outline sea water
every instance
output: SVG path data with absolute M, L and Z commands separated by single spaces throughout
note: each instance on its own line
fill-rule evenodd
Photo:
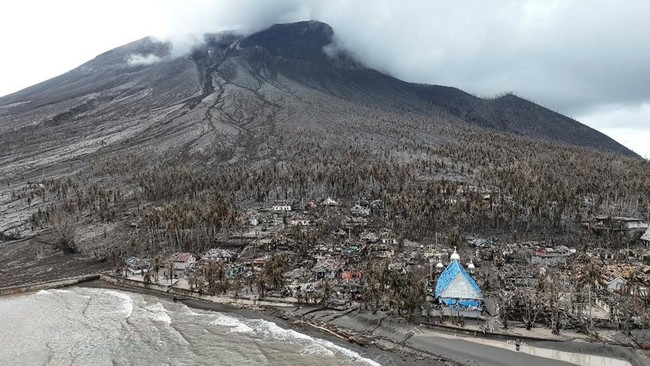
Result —
M 107 289 L 73 287 L 62 290 L 48 290 L 31 294 L 0 298 L 0 365 L 180 365 L 379 365 L 381 360 L 376 361 L 364 355 L 326 340 L 312 337 L 261 319 L 250 319 L 231 314 L 192 309 L 182 304 L 151 296 Z

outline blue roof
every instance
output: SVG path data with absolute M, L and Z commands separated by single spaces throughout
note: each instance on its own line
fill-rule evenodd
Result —
M 476 282 L 457 259 L 452 261 L 443 272 L 442 272 L 437 281 L 435 291 L 435 297 L 439 298 L 443 292 L 447 289 L 456 277 L 460 275 L 465 277 L 465 278 L 480 297 L 482 301 L 483 297 L 480 288 Z

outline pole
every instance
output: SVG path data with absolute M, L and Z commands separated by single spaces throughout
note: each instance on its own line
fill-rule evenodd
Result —
M 591 286 L 589 286 L 589 323 L 589 328 L 593 329 L 594 325 L 594 320 L 591 316 Z

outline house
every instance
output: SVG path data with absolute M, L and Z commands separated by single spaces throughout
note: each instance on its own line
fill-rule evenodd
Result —
M 260 267 L 261 267 L 265 266 L 268 261 L 271 258 L 267 255 L 259 257 L 258 257 L 253 260 L 253 266 Z
M 132 274 L 141 274 L 147 272 L 150 266 L 149 262 L 140 259 L 136 257 L 131 257 L 126 260 L 127 270 Z
M 451 262 L 443 272 L 438 277 L 434 293 L 435 297 L 441 305 L 457 310 L 476 310 L 481 311 L 484 300 L 482 293 L 478 285 L 474 279 L 463 266 L 460 261 L 460 257 L 455 250 L 451 256 Z
M 189 253 L 178 253 L 169 258 L 175 270 L 184 270 L 193 265 L 197 262 L 197 258 L 193 254 Z
M 474 239 L 468 240 L 469 245 L 478 248 L 489 248 L 495 246 L 495 244 L 493 240 L 482 238 L 478 238 Z
M 364 232 L 363 234 L 362 232 L 361 239 L 364 241 L 368 243 L 375 243 L 379 241 L 380 237 L 376 234 L 372 232 Z
M 634 218 L 630 218 L 624 217 L 626 218 L 620 218 L 624 225 L 628 230 L 647 230 L 649 227 L 648 223 L 644 222 L 642 219 Z
M 361 204 L 356 204 L 351 208 L 351 212 L 353 215 L 362 216 L 366 216 L 370 215 L 370 208 L 365 207 L 360 205 Z
M 300 218 L 290 219 L 290 225 L 295 226 L 307 226 L 311 225 L 311 221 L 308 219 Z
M 291 205 L 283 204 L 276 204 L 271 207 L 272 211 L 277 212 L 288 212 L 292 211 L 292 207 Z
M 341 275 L 341 279 L 344 280 L 349 281 L 355 279 L 361 279 L 362 275 L 362 272 L 356 271 L 344 271 L 339 275 Z
M 647 230 L 649 227 L 648 223 L 645 223 L 642 219 L 630 217 L 614 216 L 597 216 L 593 218 L 593 222 L 590 227 L 595 230 L 612 230 L 616 231 L 635 230 Z
M 385 229 L 380 233 L 380 241 L 381 243 L 389 246 L 398 244 L 398 241 L 396 237 L 392 231 Z
M 368 220 L 364 218 L 360 217 L 351 217 L 353 218 L 347 217 L 349 218 L 344 219 L 341 224 L 345 227 L 347 228 L 362 227 L 366 227 L 368 224 Z
M 650 246 L 650 229 L 649 227 L 641 237 L 642 242 L 647 246 Z
M 235 257 L 235 253 L 229 250 L 225 249 L 215 248 L 211 248 L 202 258 L 209 261 L 219 261 L 228 263 L 233 261 Z
M 622 290 L 627 284 L 627 280 L 624 279 L 620 277 L 617 277 L 611 281 L 607 283 L 607 291 L 611 293 L 614 292 L 618 292 Z
M 576 251 L 574 249 L 570 249 L 564 246 L 559 246 L 556 248 L 536 248 L 532 250 L 530 258 L 530 263 L 548 266 L 555 266 L 565 264 L 569 255 Z
M 320 203 L 324 206 L 328 206 L 331 207 L 338 206 L 338 202 L 329 197 Z
M 316 265 L 313 267 L 312 271 L 317 279 L 323 279 L 325 278 L 334 279 L 339 271 L 341 265 L 340 261 L 335 260 L 331 258 L 325 258 L 327 259 L 322 259 L 318 261 Z

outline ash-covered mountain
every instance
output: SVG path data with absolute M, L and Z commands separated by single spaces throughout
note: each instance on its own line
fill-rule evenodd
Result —
M 248 36 L 225 34 L 206 36 L 205 44 L 186 57 L 170 58 L 168 46 L 146 38 L 109 51 L 65 74 L 0 99 L 0 173 L 8 174 L 8 167 L 23 166 L 28 171 L 41 165 L 73 159 L 99 151 L 142 151 L 154 154 L 167 151 L 219 148 L 233 161 L 269 158 L 280 141 L 285 141 L 298 133 L 338 144 L 338 140 L 356 137 L 358 141 L 380 141 L 417 135 L 432 143 L 442 137 L 435 133 L 429 136 L 427 124 L 440 122 L 467 123 L 520 135 L 552 140 L 635 156 L 633 152 L 606 136 L 571 119 L 513 95 L 490 99 L 478 98 L 455 88 L 408 83 L 368 68 L 332 46 L 334 31 L 327 24 L 312 21 L 277 25 Z

